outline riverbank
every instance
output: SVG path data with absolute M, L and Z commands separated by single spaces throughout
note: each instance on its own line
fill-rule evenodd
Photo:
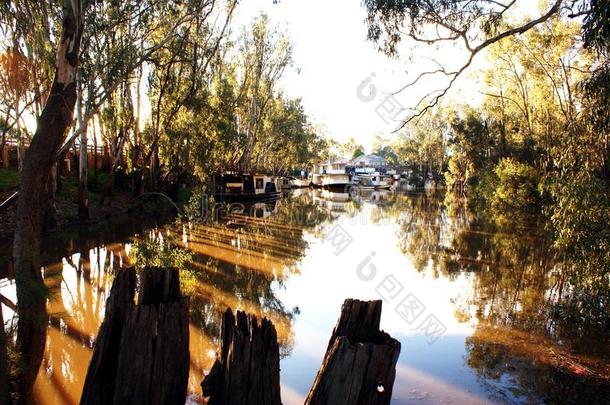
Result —
M 68 177 L 62 180 L 57 192 L 55 201 L 56 215 L 56 229 L 63 229 L 67 227 L 83 225 L 89 226 L 98 223 L 115 219 L 119 216 L 128 216 L 128 208 L 133 204 L 133 195 L 130 191 L 117 188 L 113 193 L 111 197 L 106 199 L 105 205 L 99 205 L 103 189 L 101 185 L 102 181 L 94 182 L 89 193 L 89 218 L 84 221 L 78 218 L 78 184 L 76 178 Z M 12 239 L 15 227 L 15 203 L 0 212 L 0 240 Z M 18 175 L 2 170 L 0 185 L 0 200 L 3 201 L 16 191 L 18 187 Z

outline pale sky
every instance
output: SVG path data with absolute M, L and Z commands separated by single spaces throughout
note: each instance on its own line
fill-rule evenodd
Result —
M 383 113 L 384 102 L 388 95 L 410 81 L 422 71 L 434 66 L 429 57 L 449 66 L 464 60 L 465 56 L 458 48 L 452 46 L 419 48 L 415 51 L 406 46 L 401 56 L 402 60 L 391 59 L 376 50 L 375 45 L 366 39 L 366 13 L 359 0 L 283 0 L 277 5 L 271 0 L 248 0 L 239 4 L 233 31 L 238 32 L 237 26 L 247 25 L 262 12 L 268 15 L 271 22 L 287 32 L 294 45 L 294 66 L 285 75 L 282 85 L 287 96 L 302 98 L 307 112 L 314 122 L 322 126 L 327 136 L 343 141 L 353 137 L 369 149 L 376 134 L 392 137 L 397 124 L 394 113 Z M 470 71 L 458 80 L 450 94 L 451 100 L 475 102 L 480 98 L 480 70 L 485 64 L 484 55 L 479 55 Z M 424 83 L 401 94 L 396 99 L 400 106 L 412 107 L 422 95 L 439 87 L 437 82 Z M 358 96 L 359 85 L 367 78 L 371 79 L 360 93 L 366 97 Z M 377 89 L 377 97 L 370 97 L 369 83 Z M 535 1 L 525 0 L 528 9 L 535 9 Z
M 268 15 L 271 21 L 287 32 L 294 45 L 294 66 L 285 75 L 282 86 L 289 97 L 301 97 L 307 112 L 314 122 L 322 126 L 328 136 L 343 142 L 352 136 L 367 148 L 371 147 L 375 134 L 390 136 L 398 123 L 393 113 L 377 113 L 384 110 L 382 104 L 389 94 L 411 79 L 406 73 L 407 69 L 416 69 L 415 65 L 399 60 L 391 59 L 376 50 L 375 44 L 366 39 L 365 11 L 358 0 L 283 0 L 277 5 L 271 0 L 249 0 L 239 5 L 235 25 L 247 24 L 262 12 Z M 411 107 L 425 89 L 414 90 L 396 97 L 400 106 Z M 361 92 L 365 97 L 358 97 L 359 87 L 368 77 L 377 90 L 377 96 L 373 98 L 368 82 Z M 430 55 L 440 59 L 455 57 L 455 52 L 441 52 Z M 423 60 L 414 62 L 420 70 L 422 63 L 429 63 Z

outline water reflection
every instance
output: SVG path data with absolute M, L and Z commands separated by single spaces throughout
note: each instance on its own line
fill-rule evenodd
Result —
M 448 328 L 444 337 L 431 346 L 424 335 L 398 315 L 391 300 L 385 303 L 382 327 L 401 341 L 403 348 L 397 371 L 396 403 L 435 403 L 442 401 L 477 403 L 496 402 L 560 402 L 562 398 L 601 403 L 608 388 L 609 363 L 608 316 L 583 316 L 583 306 L 600 307 L 600 301 L 581 298 L 578 285 L 570 284 L 560 264 L 553 259 L 547 237 L 529 223 L 499 219 L 491 213 L 469 211 L 463 207 L 447 205 L 439 196 L 420 194 L 396 194 L 388 191 L 332 192 L 324 190 L 299 190 L 274 203 L 235 206 L 219 211 L 214 219 L 199 223 L 175 223 L 147 228 L 128 224 L 86 234 L 64 234 L 46 243 L 44 278 L 51 291 L 48 306 L 50 321 L 45 356 L 35 389 L 39 403 L 77 403 L 115 269 L 125 264 L 171 266 L 181 268 L 182 291 L 190 297 L 190 336 L 191 368 L 189 380 L 190 401 L 199 401 L 200 382 L 214 360 L 222 314 L 228 306 L 270 318 L 276 326 L 281 348 L 282 388 L 284 404 L 302 403 L 318 368 L 343 298 L 379 299 L 379 280 L 390 274 L 397 278 L 406 292 L 414 292 L 425 305 L 427 313 L 435 315 Z M 324 238 L 337 224 L 354 239 L 351 245 L 339 255 Z M 370 264 L 378 271 L 377 279 L 369 283 L 358 278 L 355 270 L 365 257 L 374 258 Z M 3 281 L 2 293 L 14 300 L 13 285 Z M 5 307 L 5 322 L 10 323 L 12 315 Z

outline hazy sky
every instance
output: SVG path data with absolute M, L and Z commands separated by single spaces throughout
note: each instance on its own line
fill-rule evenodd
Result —
M 287 31 L 294 44 L 294 66 L 286 74 L 282 84 L 286 94 L 292 97 L 301 97 L 308 113 L 317 124 L 321 125 L 329 136 L 341 141 L 354 137 L 368 148 L 376 134 L 390 136 L 405 112 L 396 115 L 395 108 L 412 106 L 425 89 L 424 85 L 397 96 L 394 102 L 386 97 L 410 79 L 413 72 L 432 62 L 419 55 L 412 61 L 390 59 L 376 50 L 376 45 L 366 39 L 365 11 L 358 0 L 283 0 L 277 5 L 271 0 L 249 0 L 240 4 L 235 22 L 239 25 L 247 24 L 262 12 L 268 15 L 272 23 Z M 430 56 L 440 60 L 455 60 L 460 57 L 456 50 L 445 49 L 439 52 L 429 52 Z M 376 89 L 377 94 L 372 93 L 371 84 Z M 362 82 L 369 79 L 362 87 Z
M 247 25 L 262 12 L 268 15 L 271 21 L 287 32 L 294 44 L 294 66 L 286 74 L 282 84 L 286 94 L 292 97 L 301 97 L 308 113 L 316 123 L 322 126 L 327 135 L 341 141 L 354 137 L 369 149 L 376 133 L 393 138 L 392 132 L 406 112 L 396 115 L 392 107 L 412 107 L 423 94 L 438 88 L 439 82 L 428 82 L 404 92 L 395 98 L 395 102 L 386 98 L 422 71 L 433 66 L 432 58 L 444 65 L 454 66 L 464 60 L 465 56 L 457 46 L 416 48 L 405 47 L 400 60 L 390 59 L 377 51 L 375 45 L 366 39 L 365 11 L 360 0 L 283 0 L 277 5 L 271 0 L 246 0 L 239 5 L 234 26 Z M 485 64 L 485 57 L 481 54 L 467 74 L 458 80 L 449 96 L 455 101 L 478 102 L 480 87 L 480 70 Z M 537 1 L 529 0 L 517 2 L 525 5 L 529 12 L 535 11 Z M 378 91 L 374 98 L 371 93 L 370 84 Z M 359 88 L 367 78 L 371 80 L 363 86 L 363 92 Z

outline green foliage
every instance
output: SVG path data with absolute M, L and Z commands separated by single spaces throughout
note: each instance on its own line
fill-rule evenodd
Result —
M 11 169 L 0 169 L 0 191 L 5 191 L 17 187 L 19 183 L 19 174 L 17 170 Z
M 396 152 L 396 145 L 389 140 L 379 136 L 376 136 L 373 142 L 373 155 L 376 155 L 385 159 L 388 164 L 395 165 L 399 164 L 398 154 Z
M 556 16 L 516 37 L 508 37 L 489 48 L 488 56 L 491 66 L 484 75 L 485 83 L 483 104 L 475 109 L 466 107 L 447 115 L 451 124 L 448 134 L 450 149 L 445 177 L 448 188 L 447 201 L 452 206 L 458 206 L 460 197 L 466 197 L 488 214 L 495 225 L 505 229 L 521 222 L 525 225 L 546 221 L 554 242 L 548 253 L 559 258 L 573 289 L 574 306 L 582 309 L 582 314 L 602 313 L 603 305 L 596 305 L 608 301 L 607 279 L 610 268 L 610 245 L 608 232 L 610 197 L 609 131 L 608 94 L 609 72 L 607 58 L 607 19 L 602 14 L 602 6 L 596 4 L 590 10 L 585 6 L 585 41 L 597 54 L 583 48 L 577 23 Z M 429 159 L 421 158 L 427 142 L 433 142 L 438 127 L 428 121 L 414 126 L 408 136 L 402 135 L 396 149 L 400 161 L 417 162 L 423 167 Z M 404 19 L 417 26 L 431 10 L 424 10 L 423 14 L 408 14 L 414 10 L 422 11 L 423 3 L 372 2 L 366 2 L 377 23 L 392 31 L 390 21 Z M 449 11 L 448 3 L 438 1 L 440 15 Z M 499 23 L 497 29 L 507 29 L 507 24 Z M 421 139 L 418 130 L 425 134 Z
M 451 137 L 449 141 L 452 153 L 449 162 L 445 178 L 448 189 L 448 192 L 452 192 L 463 197 L 468 190 L 473 191 L 477 184 L 484 170 L 490 162 L 490 151 L 488 146 L 491 145 L 490 133 L 486 123 L 480 115 L 473 110 L 467 109 L 464 117 L 456 116 L 451 123 Z
M 196 219 L 203 219 L 206 215 L 211 214 L 207 211 L 213 206 L 208 199 L 205 186 L 201 186 L 190 190 L 181 198 L 188 202 L 186 202 L 182 205 L 182 209 L 184 216 L 183 220 L 190 221 Z M 186 199 L 188 193 L 188 200 Z
M 554 204 L 547 209 L 555 236 L 555 246 L 569 265 L 576 267 L 577 278 L 596 275 L 602 279 L 610 272 L 610 212 L 610 194 L 607 187 L 607 183 L 585 171 L 578 171 L 559 178 L 555 178 L 547 185 L 549 193 L 553 196 Z
M 299 99 L 286 98 L 277 85 L 286 68 L 291 64 L 292 46 L 285 33 L 272 26 L 266 16 L 260 15 L 239 36 L 236 42 L 228 41 L 220 43 L 219 57 L 211 60 L 202 59 L 201 44 L 193 34 L 188 42 L 176 42 L 172 48 L 160 53 L 158 62 L 149 77 L 154 115 L 143 133 L 145 141 L 152 142 L 158 138 L 160 164 L 166 167 L 184 166 L 186 172 L 193 174 L 196 180 L 203 182 L 215 171 L 240 167 L 272 172 L 287 172 L 294 168 L 305 168 L 318 159 L 324 148 Z M 204 66 L 209 70 L 201 71 Z
M 355 138 L 350 138 L 342 143 L 336 143 L 332 145 L 336 156 L 330 160 L 341 159 L 350 159 L 356 157 L 357 152 L 362 152 L 364 155 L 364 148 Z
M 356 159 L 358 157 L 365 155 L 365 154 L 364 150 L 360 147 L 359 147 L 355 149 L 351 157 L 352 159 Z
M 89 171 L 87 175 L 88 188 L 90 192 L 94 193 L 99 194 L 103 193 L 106 189 L 110 177 L 108 173 L 99 172 L 96 174 Z
M 587 0 L 580 3 L 580 11 L 585 12 L 583 28 L 583 38 L 586 46 L 593 48 L 600 52 L 607 52 L 610 48 L 610 4 L 606 1 Z
M 192 261 L 192 253 L 187 250 L 179 248 L 173 245 L 170 240 L 165 240 L 161 238 L 151 239 L 145 238 L 134 241 L 130 255 L 134 264 L 140 268 L 150 266 L 155 267 L 176 268 L 180 270 L 186 270 L 188 262 Z
M 424 180 L 431 177 L 436 181 L 441 181 L 448 162 L 448 148 L 450 133 L 448 123 L 452 120 L 453 112 L 440 108 L 433 111 L 416 122 L 409 125 L 404 132 L 400 133 L 395 142 L 388 147 L 377 138 L 376 154 L 384 156 L 389 163 L 410 166 L 414 177 L 418 179 L 414 184 L 423 185 Z
M 399 46 L 405 37 L 411 37 L 423 42 L 432 43 L 450 40 L 471 40 L 475 32 L 486 39 L 492 38 L 499 35 L 502 27 L 513 6 L 517 8 L 514 2 L 509 2 L 504 6 L 501 2 L 483 0 L 462 2 L 453 0 L 364 0 L 363 4 L 367 12 L 368 38 L 378 44 L 385 53 L 392 56 L 397 55 Z M 560 9 L 554 7 L 551 14 L 556 14 Z M 432 34 L 435 27 L 437 35 Z
M 510 158 L 506 158 L 501 160 L 494 170 L 497 176 L 497 184 L 492 197 L 492 207 L 496 210 L 510 214 L 515 212 L 528 214 L 534 216 L 539 213 L 539 199 L 538 186 L 539 176 L 535 168 L 527 164 L 518 162 Z

